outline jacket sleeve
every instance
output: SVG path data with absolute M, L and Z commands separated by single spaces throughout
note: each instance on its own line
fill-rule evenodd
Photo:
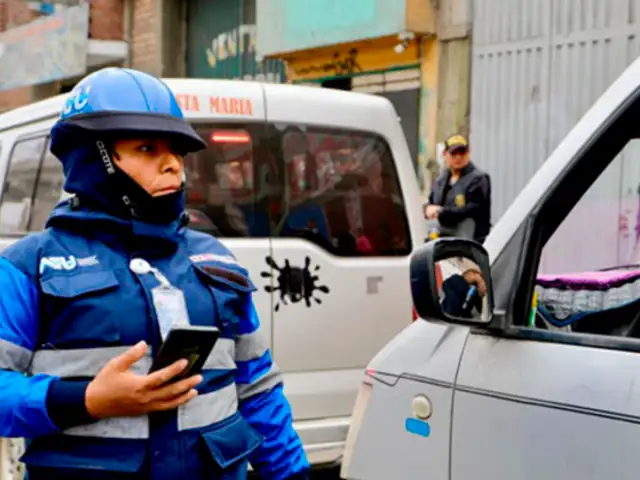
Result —
M 264 443 L 249 458 L 253 467 L 264 480 L 307 479 L 306 472 L 309 466 L 301 441 L 293 427 L 293 420 L 290 406 L 284 394 L 281 376 L 277 366 L 273 362 L 267 345 L 259 330 L 260 326 L 254 303 L 249 300 L 245 318 L 241 319 L 239 336 L 236 341 L 236 378 L 240 411 L 252 427 L 265 438 Z
M 47 392 L 56 378 L 43 375 L 29 377 L 25 375 L 31 361 L 38 336 L 38 292 L 30 279 L 12 263 L 4 258 L 0 258 L 0 389 L 3 393 L 0 403 L 0 437 L 23 437 L 30 438 L 55 433 L 59 429 L 50 419 L 47 408 Z
M 444 225 L 452 226 L 468 218 L 472 218 L 476 213 L 489 198 L 490 192 L 490 181 L 487 175 L 477 176 L 469 186 L 466 193 L 466 202 L 464 206 L 443 206 L 438 217 L 439 221 Z

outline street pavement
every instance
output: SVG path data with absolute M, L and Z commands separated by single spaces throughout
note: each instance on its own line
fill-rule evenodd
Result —
M 312 473 L 310 476 L 310 480 L 340 480 L 339 474 L 340 468 L 332 468 L 334 469 L 329 469 Z

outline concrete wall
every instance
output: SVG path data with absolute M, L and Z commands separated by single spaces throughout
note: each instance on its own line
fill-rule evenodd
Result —
M 36 18 L 36 13 L 32 11 L 27 7 L 26 2 L 19 0 L 6 0 L 0 3 L 0 32 L 4 31 L 12 27 L 21 25 L 27 23 Z M 32 97 L 32 89 L 28 86 L 7 91 L 0 92 L 0 112 L 14 108 L 30 102 Z
M 262 0 L 257 2 L 257 41 L 258 57 L 356 41 L 390 35 L 403 31 L 406 24 L 406 1 L 393 0 Z
M 162 23 L 162 29 L 160 33 L 161 48 L 162 54 L 162 76 L 169 77 L 182 77 L 186 76 L 186 45 L 187 23 L 186 19 L 187 7 L 187 1 L 179 0 L 161 0 L 163 16 Z
M 438 16 L 439 64 L 439 81 L 438 122 L 437 133 L 438 141 L 442 141 L 448 135 L 452 133 L 468 133 L 469 128 L 470 94 L 470 53 L 471 12 L 469 0 L 442 0 L 440 4 Z
M 439 45 L 436 39 L 430 38 L 422 39 L 421 52 L 421 86 L 420 109 L 420 126 L 418 167 L 417 171 L 420 187 L 425 200 L 438 169 L 432 166 L 437 165 L 436 158 L 436 146 L 438 139 L 437 135 L 438 95 L 439 79 L 438 71 Z
M 422 67 L 423 89 L 421 113 L 421 139 L 423 143 L 421 150 L 425 172 L 420 176 L 424 196 L 428 195 L 431 184 L 440 171 L 438 144 L 451 133 L 469 133 L 470 112 L 471 16 L 470 0 L 440 0 L 438 4 L 436 38 L 438 39 L 422 52 Z

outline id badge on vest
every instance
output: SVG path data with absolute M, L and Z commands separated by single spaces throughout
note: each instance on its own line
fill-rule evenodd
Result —
M 161 338 L 164 341 L 172 327 L 179 326 L 189 325 L 188 314 L 184 295 L 182 291 L 170 285 L 162 284 L 151 290 L 152 298 L 159 326 Z
M 162 273 L 156 268 L 152 266 L 144 259 L 136 258 L 130 261 L 130 270 L 139 275 L 153 274 L 159 283 L 159 285 L 151 289 L 152 299 L 153 305 L 155 310 L 162 341 L 164 341 L 172 327 L 177 326 L 190 325 L 184 294 L 180 289 L 174 287 Z

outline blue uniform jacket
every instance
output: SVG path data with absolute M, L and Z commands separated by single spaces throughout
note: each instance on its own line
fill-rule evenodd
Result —
M 299 437 L 293 429 L 290 406 L 284 396 L 280 375 L 259 332 L 259 322 L 251 297 L 254 288 L 246 272 L 223 245 L 213 237 L 186 228 L 179 220 L 168 226 L 149 225 L 115 217 L 64 201 L 53 213 L 45 231 L 25 237 L 1 253 L 0 270 L 0 436 L 29 438 L 27 451 L 23 459 L 28 468 L 30 480 L 63 478 L 122 479 L 245 479 L 248 459 L 263 479 L 285 479 L 304 475 L 308 465 Z M 223 333 L 205 365 L 198 396 L 177 410 L 142 417 L 116 418 L 76 425 L 57 425 L 51 413 L 84 401 L 84 389 L 93 376 L 111 359 L 143 339 L 151 346 L 149 355 L 136 364 L 134 370 L 146 374 L 159 343 L 159 330 L 150 291 L 160 283 L 153 274 L 136 274 L 128 267 L 133 258 L 145 259 L 184 293 L 191 325 L 217 325 Z
M 472 310 L 475 308 L 479 314 L 482 310 L 482 299 L 479 295 L 475 295 L 472 299 L 467 309 L 463 308 L 467 296 L 471 286 L 461 274 L 453 274 L 442 285 L 441 305 L 444 312 L 451 316 L 465 318 L 473 318 Z

